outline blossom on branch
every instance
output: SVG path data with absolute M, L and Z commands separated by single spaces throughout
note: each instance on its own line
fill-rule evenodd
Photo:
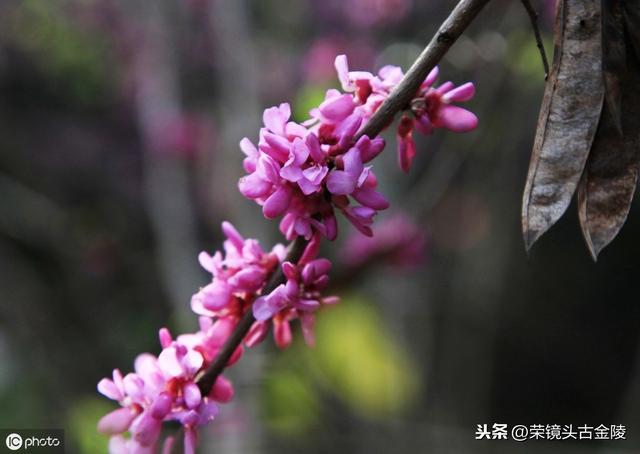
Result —
M 247 137 L 239 145 L 245 154 L 244 167 L 248 174 L 239 180 L 240 193 L 261 205 L 265 217 L 271 219 L 282 216 L 279 229 L 290 241 L 298 235 L 308 239 L 317 231 L 332 241 L 337 235 L 336 209 L 342 211 L 357 228 L 368 236 L 372 233 L 368 227 L 377 211 L 388 208 L 387 200 L 375 190 L 377 183 L 372 168 L 363 166 L 383 150 L 384 142 L 381 138 L 371 139 L 364 137 L 354 144 L 353 139 L 362 122 L 361 113 L 354 113 L 356 105 L 351 95 L 341 94 L 335 90 L 329 90 L 325 101 L 311 112 L 312 119 L 302 125 L 289 121 L 291 113 L 288 103 L 266 109 L 263 116 L 265 127 L 261 129 L 257 148 Z M 360 203 L 360 209 L 365 209 L 370 214 L 365 222 L 348 214 L 357 207 L 351 205 L 352 200 Z
M 338 297 L 323 295 L 329 283 L 330 260 L 318 257 L 321 238 L 335 239 L 338 234 L 336 212 L 341 212 L 363 235 L 372 236 L 373 217 L 390 204 L 377 190 L 377 179 L 369 163 L 384 150 L 385 142 L 381 137 L 369 137 L 358 131 L 393 93 L 405 76 L 399 67 L 385 66 L 375 76 L 368 72 L 349 71 L 346 56 L 340 54 L 334 62 L 343 91 L 328 89 L 322 103 L 310 112 L 310 119 L 301 123 L 292 122 L 290 106 L 285 103 L 265 110 L 257 146 L 245 137 L 240 143 L 246 175 L 238 181 L 239 192 L 260 205 L 264 216 L 269 219 L 281 218 L 280 229 L 286 238 L 293 241 L 288 251 L 281 243 L 266 252 L 255 239 L 246 239 L 227 221 L 221 225 L 225 235 L 224 252 L 200 253 L 199 264 L 212 275 L 211 282 L 197 291 L 191 299 L 191 309 L 199 316 L 199 331 L 173 337 L 167 328 L 161 328 L 159 335 L 162 349 L 158 357 L 145 352 L 135 359 L 134 372 L 124 375 L 118 370 L 98 383 L 99 392 L 121 405 L 98 422 L 98 430 L 111 436 L 109 449 L 112 454 L 157 452 L 163 422 L 176 421 L 183 429 L 184 453 L 194 454 L 199 427 L 214 419 L 218 411 L 217 403 L 229 402 L 234 395 L 233 385 L 220 373 L 241 358 L 245 349 L 263 341 L 272 327 L 276 345 L 283 349 L 292 342 L 291 322 L 298 319 L 306 343 L 313 346 L 315 314 L 322 306 L 338 303 Z M 436 128 L 445 128 L 455 132 L 470 131 L 478 125 L 475 114 L 452 104 L 472 99 L 475 89 L 471 82 L 456 88 L 450 81 L 433 88 L 439 72 L 436 67 L 424 80 L 399 121 L 397 129 L 399 163 L 402 169 L 408 172 L 416 150 L 412 135 L 414 129 L 428 135 Z M 375 243 L 353 243 L 345 250 L 362 258 L 384 255 L 404 263 L 424 246 L 424 236 L 405 222 L 389 224 Z M 177 440 L 173 435 L 165 438 L 162 452 L 169 452 Z
M 295 264 L 288 262 L 282 263 L 282 269 L 286 279 L 286 283 L 281 284 L 270 294 L 259 297 L 253 305 L 253 312 L 257 326 L 265 326 L 267 321 L 272 319 L 274 326 L 274 335 L 276 343 L 280 348 L 285 348 L 290 344 L 291 340 L 289 321 L 297 318 L 300 319 L 304 340 L 312 347 L 315 343 L 314 331 L 315 313 L 322 305 L 336 303 L 340 301 L 336 296 L 323 297 L 322 292 L 327 286 L 329 282 L 328 272 L 331 267 L 331 262 L 323 257 L 306 262 L 302 260 Z
M 433 87 L 440 73 L 437 65 L 427 76 L 411 101 L 409 112 L 403 114 L 399 122 L 396 133 L 399 166 L 406 172 L 410 169 L 415 153 L 415 145 L 412 135 L 414 128 L 424 134 L 431 134 L 435 128 L 444 128 L 454 132 L 467 132 L 477 128 L 478 118 L 469 111 L 451 103 L 468 101 L 473 98 L 475 91 L 474 83 L 468 82 L 456 88 L 452 82 L 446 82 L 437 88 Z M 341 54 L 334 61 L 342 87 L 345 91 L 353 93 L 353 100 L 358 105 L 355 109 L 365 121 L 370 118 L 404 77 L 403 69 L 389 65 L 380 69 L 376 77 L 367 72 L 349 71 L 347 57 Z
M 233 395 L 233 389 L 228 381 L 220 375 L 208 395 L 203 396 L 196 382 L 197 375 L 217 352 L 226 338 L 228 331 L 209 321 L 202 320 L 200 332 L 180 336 L 174 341 L 166 328 L 160 329 L 160 340 L 163 350 L 157 357 L 145 352 L 136 358 L 133 372 L 123 377 L 119 370 L 113 370 L 112 379 L 104 378 L 98 384 L 98 390 L 107 397 L 118 402 L 121 407 L 104 416 L 98 423 L 98 431 L 112 436 L 110 443 L 110 453 L 154 453 L 158 445 L 163 421 L 177 421 L 184 429 L 184 453 L 192 453 L 198 428 L 214 419 L 218 412 L 216 402 L 228 402 Z M 132 436 L 127 439 L 123 434 L 128 431 Z M 239 354 L 228 363 L 237 361 Z
M 202 267 L 212 274 L 212 281 L 192 296 L 191 307 L 196 314 L 211 317 L 224 317 L 237 321 L 243 313 L 246 302 L 252 300 L 254 294 L 264 286 L 268 277 L 284 258 L 286 254 L 285 246 L 278 244 L 269 252 L 264 252 L 257 240 L 243 238 L 232 225 L 225 221 L 221 226 L 227 238 L 224 242 L 224 256 L 219 250 L 212 256 L 205 252 L 201 252 L 198 258 Z

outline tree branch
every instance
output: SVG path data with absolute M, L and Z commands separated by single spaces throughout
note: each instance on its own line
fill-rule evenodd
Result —
M 542 40 L 540 30 L 537 23 L 538 15 L 531 4 L 529 0 L 521 0 L 522 3 L 529 16 L 534 33 L 536 41 L 537 46 L 540 54 L 544 69 L 545 73 L 545 80 L 547 80 L 549 73 L 549 66 L 546 54 Z
M 403 79 L 371 118 L 361 129 L 356 136 L 355 141 L 364 135 L 373 138 L 392 122 L 396 113 L 406 108 L 409 102 L 417 92 L 421 83 L 482 9 L 491 0 L 461 0 L 450 15 L 440 27 L 437 33 L 408 71 Z M 255 321 L 252 310 L 248 309 L 218 354 L 197 381 L 198 385 L 203 396 L 208 395 L 217 378 L 226 366 L 233 353 L 241 343 Z M 295 263 L 299 260 L 307 244 L 303 238 L 297 237 L 290 245 L 286 260 Z M 280 267 L 278 267 L 263 290 L 262 294 L 269 294 L 286 280 Z
M 443 57 L 452 45 L 470 24 L 481 10 L 490 0 L 461 0 L 441 26 L 436 34 L 407 72 L 402 80 L 371 118 L 360 130 L 355 138 L 356 142 L 361 136 L 366 135 L 371 138 L 375 136 L 392 122 L 396 113 L 405 109 L 410 101 L 415 95 L 424 79 Z

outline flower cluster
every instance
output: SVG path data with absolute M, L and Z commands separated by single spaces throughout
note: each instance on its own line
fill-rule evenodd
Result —
M 327 91 L 324 101 L 310 112 L 310 119 L 302 123 L 290 122 L 291 112 L 288 103 L 266 109 L 263 116 L 264 127 L 260 131 L 257 147 L 246 137 L 239 144 L 245 154 L 244 167 L 248 174 L 239 180 L 239 189 L 243 195 L 261 205 L 265 217 L 271 219 L 283 216 L 279 228 L 289 241 L 299 235 L 308 239 L 317 231 L 332 241 L 338 235 L 335 210 L 339 210 L 363 235 L 372 236 L 371 226 L 375 215 L 389 206 L 387 200 L 376 190 L 377 179 L 370 166 L 365 166 L 384 149 L 385 141 L 379 137 L 357 136 L 361 125 L 370 118 L 404 77 L 401 67 L 386 66 L 375 76 L 368 72 L 349 71 L 346 57 L 340 54 L 334 63 L 344 92 L 333 89 Z M 436 128 L 442 127 L 458 132 L 470 131 L 477 126 L 477 118 L 470 112 L 451 103 L 469 100 L 474 95 L 474 86 L 470 82 L 457 88 L 449 81 L 437 88 L 432 87 L 439 73 L 436 67 L 427 77 L 411 102 L 411 115 L 404 114 L 397 129 L 399 162 L 402 169 L 408 172 L 415 154 L 415 144 L 412 137 L 413 128 L 428 135 Z
M 323 297 L 321 293 L 327 286 L 329 282 L 328 272 L 331 267 L 331 262 L 323 257 L 306 262 L 302 259 L 296 264 L 285 261 L 282 265 L 283 272 L 287 280 L 284 284 L 279 285 L 272 293 L 258 298 L 253 305 L 253 314 L 257 321 L 255 327 L 265 331 L 267 320 L 272 320 L 274 325 L 274 336 L 277 345 L 282 348 L 286 347 L 291 341 L 289 321 L 299 317 L 305 341 L 312 347 L 315 343 L 313 328 L 315 319 L 314 313 L 324 304 L 336 304 L 339 300 L 336 296 Z
M 261 129 L 257 148 L 247 137 L 241 141 L 241 149 L 245 153 L 244 168 L 249 174 L 239 180 L 239 191 L 246 197 L 254 200 L 262 206 L 264 216 L 271 219 L 283 216 L 279 226 L 281 231 L 289 241 L 299 235 L 308 239 L 318 232 L 330 239 L 335 239 L 337 233 L 336 208 L 343 212 L 352 223 L 365 234 L 371 235 L 370 226 L 377 211 L 388 207 L 388 202 L 376 190 L 377 180 L 370 168 L 364 165 L 382 151 L 385 142 L 381 139 L 371 140 L 365 136 L 353 144 L 353 140 L 363 119 L 352 111 L 355 106 L 349 95 L 338 96 L 325 101 L 318 109 L 316 127 L 312 128 L 290 121 L 290 106 L 285 104 L 265 110 L 263 117 L 265 127 Z M 350 203 L 349 196 L 361 205 L 354 206 Z
M 476 128 L 478 123 L 477 117 L 471 112 L 451 103 L 468 101 L 475 95 L 474 83 L 469 82 L 457 87 L 451 82 L 446 82 L 437 88 L 433 86 L 440 74 L 437 65 L 427 76 L 410 103 L 410 112 L 402 115 L 397 128 L 398 154 L 399 166 L 406 172 L 410 169 L 416 150 L 412 135 L 414 128 L 424 134 L 431 134 L 435 128 L 445 128 L 454 132 L 467 132 Z M 347 58 L 342 54 L 336 58 L 336 67 L 343 90 L 353 93 L 353 99 L 364 120 L 369 119 L 404 77 L 402 69 L 396 66 L 386 66 L 379 70 L 378 75 L 374 77 L 370 72 L 349 71 Z
M 314 313 L 322 304 L 333 304 L 339 300 L 335 297 L 323 297 L 320 292 L 327 287 L 329 279 L 327 274 L 332 264 L 326 259 L 318 258 L 319 236 L 309 242 L 299 262 L 295 265 L 284 260 L 286 253 L 284 246 L 278 245 L 266 253 L 255 239 L 244 239 L 230 223 L 224 222 L 221 227 L 227 238 L 224 242 L 224 254 L 219 251 L 212 255 L 202 252 L 199 257 L 201 265 L 212 274 L 212 281 L 193 295 L 191 305 L 194 312 L 199 315 L 200 328 L 197 332 L 180 335 L 174 340 L 168 329 L 162 328 L 159 334 L 162 351 L 157 357 L 147 353 L 139 355 L 134 364 L 134 372 L 123 377 L 119 370 L 114 370 L 112 377 L 101 380 L 97 389 L 105 396 L 118 402 L 122 407 L 102 417 L 98 425 L 99 431 L 111 435 L 110 453 L 152 453 L 157 449 L 163 421 L 176 421 L 184 427 L 184 453 L 194 453 L 198 427 L 212 420 L 218 412 L 216 402 L 225 403 L 233 397 L 233 386 L 224 376 L 218 376 L 208 395 L 203 396 L 197 384 L 197 377 L 211 364 L 245 312 L 252 311 L 256 320 L 244 339 L 244 345 L 251 347 L 264 340 L 272 323 L 276 344 L 283 349 L 292 342 L 290 322 L 299 318 L 305 340 L 312 345 Z M 268 278 L 280 266 L 288 281 L 269 294 L 261 295 Z M 244 347 L 241 343 L 235 350 L 226 366 L 231 366 L 241 358 Z M 167 446 L 176 440 L 170 436 L 164 442 Z M 131 438 L 125 438 L 123 434 L 128 431 Z
M 223 375 L 216 375 L 219 366 L 229 367 L 240 359 L 246 347 L 252 347 L 263 341 L 272 327 L 276 345 L 283 349 L 292 342 L 291 321 L 299 320 L 304 339 L 310 345 L 314 344 L 315 312 L 323 306 L 338 303 L 338 297 L 322 294 L 328 286 L 331 261 L 318 257 L 321 238 L 335 239 L 337 235 L 336 212 L 341 212 L 363 235 L 372 236 L 373 216 L 390 205 L 377 190 L 377 179 L 369 163 L 383 150 L 385 143 L 381 137 L 369 137 L 358 133 L 363 124 L 371 118 L 404 77 L 401 68 L 386 65 L 375 76 L 370 73 L 349 71 L 346 56 L 337 56 L 335 64 L 343 91 L 328 90 L 323 102 L 310 112 L 310 119 L 301 123 L 292 122 L 290 105 L 283 104 L 265 110 L 257 146 L 245 137 L 239 145 L 246 156 L 243 165 L 247 173 L 238 183 L 241 194 L 261 205 L 264 216 L 270 219 L 281 217 L 280 229 L 287 239 L 306 240 L 301 256 L 289 261 L 286 248 L 280 244 L 266 252 L 255 239 L 246 239 L 227 221 L 221 225 L 226 238 L 223 252 L 199 254 L 200 264 L 213 278 L 191 298 L 191 309 L 199 316 L 200 326 L 197 332 L 173 337 L 166 327 L 160 330 L 161 353 L 157 357 L 147 353 L 138 356 L 133 372 L 123 376 L 118 369 L 98 384 L 98 391 L 122 406 L 101 418 L 97 429 L 111 436 L 110 453 L 154 453 L 159 445 L 163 421 L 175 421 L 184 428 L 184 453 L 194 453 L 199 427 L 214 419 L 218 411 L 217 403 L 229 402 L 234 392 L 231 383 Z M 434 88 L 438 72 L 437 67 L 425 79 L 399 123 L 397 131 L 399 164 L 407 172 L 415 154 L 412 129 L 428 134 L 438 127 L 460 132 L 474 129 L 478 121 L 473 114 L 451 103 L 469 100 L 475 94 L 473 85 L 468 83 L 456 88 L 449 82 Z M 372 248 L 369 243 L 354 249 L 359 256 L 394 255 L 404 261 L 408 252 L 425 243 L 422 235 L 400 221 L 383 230 L 382 241 Z M 173 435 L 165 438 L 163 452 L 169 452 L 177 440 Z M 211 388 L 199 381 L 204 375 L 212 381 Z M 282 276 L 281 280 L 270 281 L 274 275 Z
M 98 422 L 98 430 L 111 436 L 109 450 L 113 453 L 151 453 L 156 451 L 163 421 L 176 421 L 184 427 L 184 453 L 194 453 L 198 427 L 214 419 L 218 412 L 216 402 L 228 402 L 233 396 L 233 387 L 225 377 L 219 376 L 208 395 L 203 396 L 196 382 L 196 376 L 218 351 L 231 330 L 224 320 L 214 321 L 202 316 L 198 333 L 180 335 L 175 341 L 166 328 L 160 329 L 160 342 L 163 348 L 158 357 L 145 352 L 136 358 L 133 372 L 125 376 L 117 369 L 113 370 L 112 378 L 103 378 L 98 385 L 98 390 L 107 397 L 118 402 L 122 406 L 105 416 Z M 240 355 L 236 354 L 229 362 L 229 366 L 239 359 Z M 175 440 L 171 437 L 165 440 L 165 444 L 172 444 Z M 127 431 L 132 435 L 129 439 L 122 435 Z
M 284 258 L 286 254 L 284 246 L 279 244 L 274 247 L 271 252 L 264 252 L 258 242 L 253 239 L 244 239 L 230 223 L 223 221 L 222 228 L 227 238 L 224 242 L 224 255 L 219 251 L 212 256 L 205 252 L 201 252 L 198 258 L 202 267 L 212 274 L 212 282 L 202 288 L 192 297 L 191 308 L 197 314 L 202 316 L 224 318 L 235 324 L 246 310 L 246 306 L 252 302 L 253 295 L 265 285 L 267 279 Z

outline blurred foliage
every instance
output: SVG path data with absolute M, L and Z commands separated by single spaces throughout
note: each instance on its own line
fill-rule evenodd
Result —
M 66 431 L 67 442 L 72 442 L 81 454 L 106 454 L 108 449 L 108 437 L 96 431 L 96 427 L 99 420 L 102 416 L 114 409 L 114 405 L 99 397 L 89 397 L 77 400 L 71 408 L 68 415 L 68 421 L 65 425 Z
M 315 365 L 316 376 L 323 379 L 325 385 L 329 386 L 336 394 L 364 417 L 373 418 L 382 418 L 407 408 L 418 389 L 418 385 L 421 381 L 416 367 L 403 348 L 390 335 L 374 306 L 361 299 L 344 298 L 339 306 L 327 311 L 319 317 L 317 328 L 318 347 L 308 352 L 309 362 Z
M 309 348 L 299 341 L 294 347 L 278 356 L 266 380 L 263 408 L 268 424 L 279 433 L 289 435 L 300 434 L 312 428 L 320 419 L 321 407 L 318 398 L 319 390 L 334 394 L 343 404 L 362 417 L 371 420 L 380 420 L 408 409 L 418 391 L 421 380 L 417 368 L 402 346 L 390 336 L 374 306 L 359 297 L 343 298 L 339 305 L 326 310 L 318 317 L 316 329 L 317 343 L 316 348 Z
M 136 102 L 145 100 L 185 119 L 195 103 L 215 128 L 199 154 L 185 154 L 171 161 L 171 170 L 185 177 L 167 181 L 163 207 L 171 214 L 181 189 L 197 209 L 192 218 L 172 214 L 178 227 L 185 224 L 200 249 L 219 248 L 219 221 L 229 218 L 249 235 L 267 238 L 272 225 L 234 189 L 241 170 L 237 144 L 242 136 L 256 137 L 262 107 L 292 100 L 296 120 L 308 119 L 308 110 L 322 100 L 327 86 L 338 87 L 332 65 L 334 55 L 345 52 L 353 69 L 373 70 L 392 62 L 406 67 L 432 35 L 455 2 L 417 2 L 402 22 L 369 29 L 349 23 L 350 15 L 335 13 L 354 3 L 346 0 L 217 2 L 190 0 L 155 2 L 120 0 L 11 0 L 0 3 L 0 159 L 2 180 L 29 191 L 0 189 L 4 208 L 0 221 L 1 330 L 11 354 L 0 358 L 5 377 L 0 392 L 0 426 L 65 426 L 70 452 L 102 453 L 107 439 L 95 433 L 96 421 L 114 406 L 95 392 L 96 382 L 116 367 L 128 370 L 139 351 L 157 352 L 157 328 L 179 324 L 167 314 L 179 306 L 188 309 L 188 298 L 205 276 L 187 273 L 187 292 L 171 306 L 176 283 L 162 273 L 163 259 L 188 271 L 198 251 L 182 259 L 162 252 L 172 240 L 186 250 L 185 237 L 162 238 L 146 192 L 154 160 L 143 139 L 146 119 Z M 318 316 L 316 349 L 302 344 L 297 328 L 293 348 L 269 356 L 260 400 L 264 417 L 249 423 L 226 407 L 211 443 L 225 442 L 235 448 L 213 452 L 302 452 L 289 437 L 280 448 L 262 439 L 262 424 L 290 437 L 322 428 L 324 438 L 314 437 L 311 452 L 474 452 L 475 446 L 449 444 L 469 440 L 473 425 L 497 415 L 510 422 L 561 420 L 634 421 L 618 408 L 637 416 L 640 389 L 630 394 L 628 383 L 637 382 L 638 306 L 625 292 L 633 292 L 639 222 L 634 222 L 596 267 L 591 264 L 573 230 L 559 225 L 527 262 L 523 255 L 519 221 L 520 199 L 544 82 L 542 66 L 527 16 L 519 2 L 495 0 L 442 60 L 442 80 L 475 81 L 478 91 L 471 108 L 482 119 L 478 132 L 468 135 L 435 134 L 424 139 L 409 178 L 397 171 L 393 139 L 375 166 L 382 192 L 389 196 L 395 213 L 400 204 L 433 228 L 429 266 L 410 276 L 392 276 L 372 266 L 361 279 L 347 279 L 347 290 L 368 292 L 372 299 L 349 298 Z M 263 375 L 240 374 L 233 379 L 238 391 L 237 408 L 252 409 L 254 395 L 243 392 Z M 549 5 L 538 1 L 547 53 L 552 57 Z M 155 99 L 167 74 L 176 81 L 167 99 Z M 52 199 L 65 222 L 57 222 L 38 201 Z M 340 256 L 340 246 L 325 244 L 329 255 Z M 410 358 L 399 338 L 411 339 Z M 164 40 L 154 41 L 156 30 L 166 31 Z M 349 275 L 336 270 L 332 283 Z M 321 43 L 315 58 L 308 50 Z
M 98 102 L 109 94 L 114 80 L 113 67 L 113 57 L 110 53 L 108 43 L 104 38 L 83 28 L 65 13 L 65 7 L 70 8 L 69 2 L 62 0 L 50 0 L 45 2 L 37 0 L 23 0 L 10 21 L 9 30 L 4 32 L 14 40 L 14 44 L 29 54 L 47 75 L 51 79 L 49 83 L 58 91 L 58 89 L 81 106 L 89 106 Z
M 513 70 L 519 77 L 519 81 L 525 82 L 529 85 L 539 85 L 540 75 L 544 70 L 542 66 L 541 59 L 535 40 L 532 38 L 529 30 L 513 30 L 506 39 L 508 44 L 505 59 L 505 64 Z M 553 44 L 550 35 L 543 35 L 543 42 L 550 64 L 553 57 Z
M 324 99 L 326 91 L 326 87 L 315 85 L 306 85 L 300 89 L 297 93 L 296 99 L 293 106 L 293 114 L 295 119 L 299 121 L 303 121 L 309 118 L 309 111 L 319 105 Z
M 318 423 L 318 416 L 320 409 L 317 391 L 309 376 L 294 369 L 290 365 L 287 367 L 274 369 L 272 373 L 266 378 L 262 402 L 267 424 L 271 429 L 280 434 L 292 436 L 306 432 Z
M 0 402 L 2 402 L 2 411 L 0 411 L 0 427 L 29 427 L 33 422 L 33 415 L 37 413 L 40 404 L 36 396 L 30 392 L 33 388 L 33 381 L 24 379 L 11 382 L 0 394 Z

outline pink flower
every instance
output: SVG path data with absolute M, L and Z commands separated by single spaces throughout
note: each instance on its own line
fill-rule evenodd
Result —
M 435 128 L 445 128 L 455 132 L 467 132 L 476 128 L 478 121 L 476 116 L 467 110 L 452 104 L 470 100 L 475 93 L 474 85 L 469 82 L 456 88 L 452 82 L 447 82 L 437 88 L 432 87 L 438 76 L 439 71 L 436 66 L 427 76 L 411 102 L 411 116 L 404 114 L 399 122 L 396 136 L 398 143 L 398 159 L 401 169 L 406 172 L 410 169 L 416 150 L 412 134 L 414 128 L 425 134 L 431 134 Z M 384 66 L 375 77 L 369 73 L 349 71 L 347 59 L 344 55 L 339 55 L 335 61 L 335 66 L 344 91 L 353 93 L 353 100 L 357 105 L 355 109 L 365 121 L 369 119 L 400 82 L 404 76 L 401 68 L 393 66 Z
M 202 396 L 195 379 L 216 353 L 230 332 L 223 319 L 212 323 L 201 319 L 201 332 L 179 336 L 175 342 L 167 328 L 161 329 L 159 335 L 163 349 L 157 358 L 150 354 L 139 355 L 135 362 L 135 372 L 123 376 L 118 370 L 114 370 L 112 379 L 105 378 L 98 383 L 98 390 L 106 396 L 119 402 L 122 408 L 112 411 L 99 421 L 97 430 L 113 436 L 110 443 L 111 452 L 154 452 L 159 440 L 162 423 L 166 421 L 178 421 L 184 428 L 186 437 L 195 438 L 197 427 L 213 420 L 218 410 L 214 400 L 227 402 L 233 395 L 233 389 L 226 379 L 220 376 L 208 396 Z M 131 439 L 126 439 L 121 434 L 130 431 Z
M 313 134 L 309 134 L 304 141 L 299 138 L 294 139 L 289 158 L 280 171 L 280 176 L 288 181 L 297 184 L 302 193 L 306 196 L 320 191 L 324 180 L 329 170 L 327 164 L 327 156 L 325 152 L 321 147 L 317 137 Z
M 438 88 L 432 88 L 431 86 L 438 76 L 437 66 L 425 80 L 421 86 L 418 94 L 411 103 L 412 107 L 413 119 L 407 113 L 402 116 L 397 128 L 398 150 L 398 159 L 401 169 L 406 172 L 410 169 L 416 150 L 412 135 L 414 127 L 424 134 L 431 134 L 435 128 L 445 128 L 454 132 L 467 132 L 476 128 L 478 123 L 477 117 L 469 111 L 460 107 L 450 104 L 454 102 L 462 102 L 470 100 L 475 95 L 475 86 L 469 82 L 456 88 L 452 82 L 446 82 Z
M 329 281 L 328 272 L 331 267 L 331 261 L 322 258 L 305 261 L 301 260 L 297 265 L 287 262 L 282 263 L 282 270 L 288 282 L 279 286 L 269 294 L 259 297 L 253 304 L 253 314 L 257 321 L 252 329 L 260 334 L 256 337 L 263 339 L 267 321 L 272 320 L 274 327 L 274 336 L 277 344 L 281 349 L 290 344 L 292 337 L 289 322 L 298 317 L 301 321 L 303 334 L 306 342 L 310 345 L 314 344 L 313 332 L 314 314 L 323 304 L 332 304 L 337 302 L 336 297 L 323 297 L 322 292 L 327 286 Z
M 212 317 L 232 314 L 239 315 L 241 301 L 259 290 L 266 282 L 267 277 L 284 255 L 284 246 L 278 245 L 268 253 L 264 252 L 257 241 L 253 239 L 244 239 L 230 223 L 223 221 L 222 228 L 228 239 L 224 242 L 225 253 L 224 258 L 221 252 L 217 252 L 212 256 L 204 252 L 200 252 L 199 259 L 201 266 L 213 275 L 212 282 L 202 288 L 192 297 L 191 304 L 192 310 L 198 314 Z
M 317 232 L 332 240 L 338 235 L 334 207 L 343 210 L 348 201 L 342 200 L 337 205 L 331 195 L 350 196 L 361 204 L 377 211 L 387 208 L 388 204 L 382 195 L 375 191 L 375 177 L 370 168 L 362 165 L 372 159 L 384 149 L 384 139 L 362 137 L 354 146 L 353 139 L 362 123 L 362 111 L 356 111 L 357 104 L 352 95 L 329 90 L 324 102 L 318 108 L 313 110 L 311 120 L 295 127 L 288 121 L 290 113 L 288 105 L 266 109 L 264 117 L 265 127 L 261 132 L 261 142 L 257 150 L 246 138 L 239 144 L 246 156 L 244 166 L 249 174 L 239 180 L 239 187 L 242 194 L 262 205 L 264 217 L 273 218 L 282 215 L 280 230 L 289 241 L 299 235 L 309 239 Z M 234 291 L 221 280 L 204 288 L 194 301 L 194 307 L 206 306 L 213 311 L 225 306 Z
M 98 383 L 98 390 L 121 406 L 100 419 L 98 430 L 111 436 L 109 447 L 111 453 L 153 453 L 159 446 L 163 423 L 172 421 L 183 426 L 185 454 L 195 453 L 199 427 L 212 421 L 218 413 L 217 403 L 228 403 L 234 396 L 233 384 L 220 374 L 204 395 L 197 382 L 231 338 L 235 348 L 224 367 L 230 367 L 242 357 L 244 350 L 263 341 L 271 328 L 277 346 L 283 349 L 293 341 L 291 321 L 299 320 L 303 337 L 308 345 L 314 345 L 315 314 L 321 306 L 338 303 L 338 297 L 322 295 L 328 286 L 331 261 L 318 257 L 321 236 L 333 240 L 337 235 L 336 211 L 340 212 L 364 235 L 371 236 L 374 216 L 390 204 L 377 190 L 377 179 L 369 163 L 383 150 L 385 143 L 381 137 L 357 137 L 360 128 L 392 93 L 404 77 L 400 67 L 385 66 L 376 74 L 350 71 L 345 55 L 336 57 L 335 66 L 344 92 L 328 90 L 322 103 L 310 112 L 311 119 L 301 124 L 291 121 L 291 110 L 288 103 L 265 109 L 257 146 L 245 138 L 240 143 L 246 175 L 237 182 L 241 193 L 261 206 L 264 216 L 269 219 L 281 217 L 280 230 L 290 241 L 299 235 L 309 240 L 297 264 L 285 260 L 287 250 L 280 244 L 266 252 L 255 239 L 246 239 L 228 222 L 221 223 L 225 239 L 222 251 L 199 254 L 199 263 L 213 278 L 191 298 L 191 309 L 200 316 L 198 331 L 174 336 L 164 327 L 158 332 L 161 349 L 158 357 L 145 352 L 136 358 L 133 371 L 124 376 L 118 369 Z M 401 168 L 408 172 L 416 152 L 413 131 L 429 134 L 436 128 L 445 128 L 455 132 L 465 132 L 476 128 L 477 118 L 472 113 L 453 104 L 471 99 L 474 94 L 474 84 L 468 83 L 456 88 L 450 81 L 434 89 L 438 71 L 436 67 L 425 79 L 410 104 L 410 111 L 402 116 L 397 128 L 398 154 Z M 383 224 L 375 244 L 351 241 L 347 249 L 360 265 L 379 254 L 402 263 L 414 258 L 424 245 L 424 237 L 406 221 Z M 269 293 L 265 293 L 265 286 L 279 265 L 286 280 Z M 237 330 L 245 315 L 254 315 L 255 321 L 242 340 Z M 176 437 L 170 436 L 163 441 L 162 452 L 168 454 L 176 442 Z

